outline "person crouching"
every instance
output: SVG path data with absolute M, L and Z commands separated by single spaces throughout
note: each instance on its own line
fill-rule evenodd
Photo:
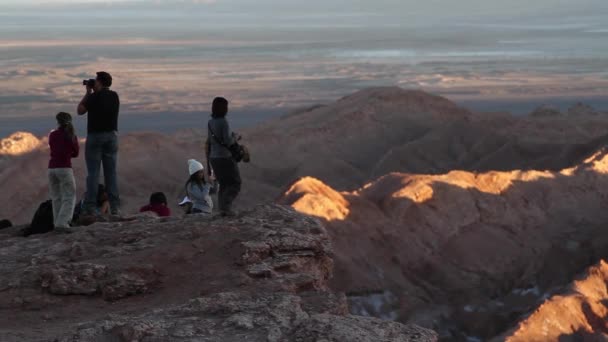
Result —
M 152 212 L 156 213 L 160 217 L 167 217 L 171 216 L 171 211 L 168 205 L 166 197 L 164 193 L 160 192 L 155 192 L 150 197 L 149 204 L 145 206 L 140 209 L 140 213 L 147 212 Z
M 79 143 L 72 124 L 72 118 L 70 114 L 63 112 L 59 112 L 56 116 L 58 127 L 49 134 L 50 157 L 48 169 L 50 196 L 52 201 L 53 213 L 53 222 L 56 230 L 70 232 L 70 224 L 74 211 L 76 200 L 75 192 L 76 186 L 71 160 L 79 156 Z
M 202 213 L 207 214 L 211 214 L 213 210 L 213 202 L 210 195 L 215 192 L 215 188 L 205 178 L 204 166 L 195 159 L 188 160 L 189 178 L 186 184 L 186 193 L 192 203 L 192 207 L 191 214 L 198 214 Z

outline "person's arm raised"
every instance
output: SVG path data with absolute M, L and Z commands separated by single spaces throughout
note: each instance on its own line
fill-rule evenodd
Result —
M 77 111 L 78 115 L 83 115 L 87 113 L 88 112 L 87 105 L 88 100 L 90 97 L 92 93 L 92 89 L 88 87 L 85 95 L 82 99 L 77 108 Z

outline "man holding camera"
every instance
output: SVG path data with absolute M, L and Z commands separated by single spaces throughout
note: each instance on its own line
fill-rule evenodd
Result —
M 110 204 L 111 215 L 119 215 L 120 200 L 119 196 L 116 171 L 118 147 L 118 119 L 120 102 L 117 93 L 111 90 L 112 78 L 110 74 L 102 71 L 97 73 L 96 79 L 82 81 L 86 88 L 86 93 L 78 106 L 77 111 L 80 116 L 88 113 L 86 149 L 85 156 L 88 174 L 86 183 L 87 187 L 83 210 L 83 214 L 94 214 L 97 204 L 97 196 L 100 168 L 103 164 L 104 178 Z

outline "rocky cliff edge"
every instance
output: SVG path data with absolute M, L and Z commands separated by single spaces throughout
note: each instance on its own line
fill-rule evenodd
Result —
M 333 272 L 332 250 L 325 228 L 317 221 L 282 206 L 259 206 L 241 217 L 228 220 L 193 216 L 185 219 L 164 219 L 142 217 L 130 222 L 100 223 L 79 229 L 69 236 L 53 233 L 27 238 L 14 237 L 12 230 L 3 231 L 0 236 L 0 315 L 0 341 L 49 341 L 68 342 L 83 341 L 418 341 L 436 341 L 436 333 L 416 326 L 349 315 L 345 296 L 328 290 L 328 280 Z

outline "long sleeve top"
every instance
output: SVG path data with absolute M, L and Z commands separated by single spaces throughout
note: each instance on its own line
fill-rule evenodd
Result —
M 232 158 L 232 155 L 230 151 L 226 146 L 230 146 L 234 144 L 234 139 L 227 120 L 223 117 L 219 118 L 214 117 L 208 121 L 208 142 L 210 145 L 210 158 Z M 216 138 L 213 137 L 214 134 Z
M 71 159 L 79 156 L 79 145 L 77 137 L 75 135 L 72 139 L 68 138 L 67 133 L 61 128 L 52 131 L 49 135 L 50 156 L 49 169 L 62 168 L 72 168 Z
M 197 209 L 202 211 L 202 212 L 211 214 L 213 209 L 213 201 L 210 195 L 215 191 L 211 184 L 207 184 L 199 185 L 194 183 L 190 183 L 187 188 L 187 195 L 193 203 L 192 209 Z
M 159 217 L 167 217 L 171 216 L 171 209 L 166 206 L 162 204 L 148 204 L 140 209 L 140 213 L 147 212 L 152 212 L 156 213 Z

